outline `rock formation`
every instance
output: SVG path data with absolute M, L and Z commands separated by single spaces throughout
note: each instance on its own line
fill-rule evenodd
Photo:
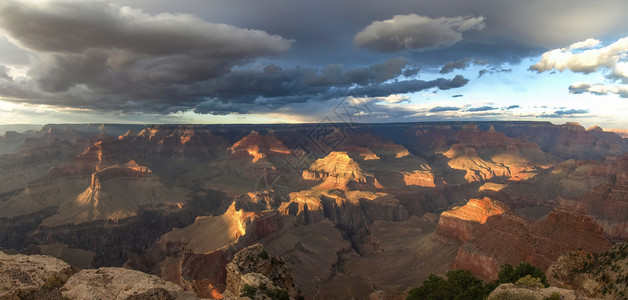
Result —
M 610 243 L 602 233 L 602 227 L 597 224 L 588 216 L 573 212 L 561 210 L 555 210 L 544 220 L 536 222 L 529 222 L 517 216 L 501 204 L 488 200 L 480 201 L 474 200 L 463 207 L 446 212 L 441 215 L 437 231 L 441 235 L 460 240 L 464 244 L 458 249 L 458 254 L 451 267 L 455 269 L 466 269 L 482 279 L 489 280 L 495 279 L 501 264 L 508 263 L 515 265 L 523 261 L 527 261 L 544 270 L 559 256 L 567 251 L 580 248 L 595 252 L 604 251 L 610 247 Z
M 457 239 L 464 243 L 470 238 L 477 227 L 486 223 L 489 217 L 508 213 L 512 214 L 507 206 L 498 201 L 493 200 L 489 198 L 471 199 L 464 206 L 443 212 L 440 217 L 437 232 L 442 235 Z
M 7 255 L 0 251 L 0 299 L 7 299 L 107 299 L 132 299 L 136 300 L 145 299 L 199 299 L 193 294 L 182 290 L 179 286 L 165 281 L 155 276 L 132 270 L 119 268 L 86 269 L 78 272 L 63 261 L 49 256 L 39 255 Z
M 70 265 L 58 259 L 49 256 L 37 255 L 30 256 L 26 255 L 10 255 L 0 252 L 0 299 L 19 299 L 26 296 L 35 297 L 48 297 L 52 298 L 56 297 L 60 298 L 58 292 L 54 290 L 62 286 L 75 271 Z
M 505 299 L 554 299 L 550 297 L 559 297 L 555 299 L 574 300 L 593 300 L 592 298 L 580 296 L 576 291 L 572 290 L 554 287 L 542 288 L 535 288 L 520 286 L 510 283 L 500 285 L 490 293 L 487 299 L 490 300 Z
M 345 189 L 370 186 L 371 185 L 375 188 L 381 187 L 375 178 L 370 174 L 363 172 L 359 164 L 356 162 L 345 152 L 334 151 L 325 157 L 314 162 L 309 169 L 303 171 L 303 179 L 308 180 L 322 180 L 317 189 L 321 190 L 338 189 Z
M 225 297 L 239 297 L 244 291 L 246 286 L 257 289 L 259 294 L 268 291 L 275 293 L 285 292 L 293 300 L 298 294 L 298 290 L 293 279 L 291 270 L 282 258 L 273 256 L 268 253 L 261 244 L 255 244 L 239 251 L 235 254 L 233 260 L 226 266 L 227 274 L 226 281 L 227 285 L 225 293 Z
M 176 229 L 164 235 L 155 245 L 164 256 L 171 256 L 161 263 L 161 274 L 163 278 L 176 283 L 197 294 L 202 297 L 207 297 L 219 295 L 224 292 L 227 273 L 225 267 L 237 251 L 254 242 L 276 231 L 282 227 L 282 220 L 276 212 L 247 212 L 236 210 L 233 204 L 226 213 L 220 216 L 204 217 L 197 218 L 194 224 L 182 229 Z
M 613 246 L 609 251 L 600 253 L 593 253 L 583 250 L 575 250 L 561 256 L 548 268 L 547 277 L 550 284 L 560 287 L 574 289 L 583 296 L 608 299 L 625 299 L 628 295 L 628 243 L 621 243 Z
M 147 299 L 168 299 L 187 300 L 200 299 L 192 293 L 183 291 L 182 288 L 170 282 L 167 282 L 156 276 L 143 273 L 138 271 L 120 268 L 100 268 L 83 270 L 69 278 L 60 290 L 64 299 L 75 299 L 79 300 L 98 299 Z

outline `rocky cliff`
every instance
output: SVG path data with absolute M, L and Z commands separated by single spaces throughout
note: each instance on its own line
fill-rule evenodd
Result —
M 625 299 L 628 295 L 628 243 L 621 243 L 615 245 L 606 252 L 597 253 L 593 253 L 583 250 L 574 250 L 559 257 L 547 270 L 547 277 L 550 284 L 560 287 L 574 289 L 583 296 L 607 299 Z
M 440 235 L 454 238 L 463 242 L 452 265 L 453 269 L 467 269 L 477 276 L 486 280 L 495 280 L 500 265 L 506 263 L 515 265 L 525 260 L 544 270 L 563 253 L 570 250 L 581 248 L 594 252 L 605 251 L 610 247 L 610 242 L 603 234 L 602 227 L 593 221 L 589 216 L 573 212 L 561 210 L 555 210 L 544 220 L 536 222 L 526 221 L 500 205 L 484 205 L 478 207 L 475 202 L 442 214 L 437 231 Z
M 288 296 L 292 299 L 296 298 L 299 292 L 292 276 L 291 269 L 281 257 L 276 257 L 269 254 L 261 244 L 254 244 L 239 251 L 234 255 L 233 259 L 226 267 L 227 272 L 225 297 L 237 297 L 243 294 L 251 293 L 253 289 L 257 290 L 252 294 L 268 295 L 270 293 L 274 295 L 282 293 Z

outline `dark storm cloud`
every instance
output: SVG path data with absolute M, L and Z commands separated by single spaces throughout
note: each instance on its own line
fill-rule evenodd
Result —
M 83 107 L 100 107 L 101 103 L 55 103 L 56 98 L 68 98 L 64 93 L 103 100 L 110 98 L 127 98 L 138 101 L 179 95 L 188 88 L 184 86 L 228 74 L 233 66 L 240 65 L 262 56 L 275 56 L 290 49 L 291 41 L 262 31 L 243 29 L 228 25 L 208 23 L 192 15 L 168 14 L 150 15 L 138 10 L 118 6 L 99 1 L 65 1 L 40 3 L 8 1 L 0 5 L 0 26 L 13 42 L 24 48 L 36 53 L 38 57 L 32 65 L 29 73 L 42 93 L 50 93 L 48 104 L 58 104 Z M 87 95 L 77 95 L 78 91 Z
M 449 18 L 432 18 L 415 14 L 407 15 L 396 15 L 391 19 L 380 21 L 375 21 L 357 33 L 353 40 L 356 46 L 363 47 L 376 52 L 392 52 L 400 50 L 414 49 L 437 48 L 443 46 L 450 46 L 462 40 L 462 32 L 470 30 L 481 30 L 485 28 L 484 17 L 473 17 L 469 16 Z
M 450 79 L 440 78 L 428 81 L 413 79 L 384 82 L 382 75 L 372 77 L 380 80 L 371 80 L 369 84 L 359 85 L 345 80 L 344 76 L 330 75 L 324 80 L 311 80 L 312 73 L 321 76 L 326 73 L 312 69 L 300 68 L 281 70 L 276 69 L 270 75 L 267 71 L 245 70 L 238 70 L 224 76 L 211 80 L 206 86 L 205 93 L 209 98 L 195 107 L 194 112 L 218 114 L 234 111 L 242 113 L 267 109 L 275 109 L 292 104 L 310 102 L 319 102 L 334 98 L 341 98 L 349 95 L 357 97 L 384 97 L 396 94 L 411 93 L 433 88 L 444 90 L 462 87 L 468 83 L 468 79 L 458 75 Z M 353 74 L 352 70 L 348 70 L 342 74 Z
M 455 94 L 457 95 L 452 95 L 452 98 L 456 98 L 463 97 L 463 95 L 461 94 Z
M 0 25 L 15 43 L 35 53 L 37 57 L 29 72 L 32 79 L 0 85 L 0 94 L 13 97 L 11 101 L 105 111 L 164 113 L 193 110 L 200 113 L 227 114 L 232 112 L 246 113 L 279 108 L 290 104 L 326 100 L 353 94 L 359 97 L 384 97 L 394 94 L 411 93 L 431 88 L 448 89 L 460 87 L 469 82 L 463 76 L 456 76 L 451 79 L 440 78 L 428 81 L 407 78 L 418 75 L 419 68 L 410 64 L 407 59 L 396 57 L 364 67 L 345 68 L 342 64 L 332 64 L 319 68 L 296 67 L 286 69 L 271 63 L 263 68 L 232 68 L 260 57 L 277 55 L 287 51 L 292 42 L 284 38 L 261 31 L 244 29 L 228 25 L 208 23 L 192 15 L 170 14 L 151 15 L 142 11 L 100 2 L 72 1 L 39 4 L 10 1 L 0 5 Z M 462 20 L 456 26 L 463 28 L 468 20 Z
M 457 107 L 445 106 L 438 106 L 430 109 L 429 112 L 436 112 L 453 111 L 457 111 L 461 109 Z
M 464 59 L 457 61 L 449 61 L 443 66 L 439 72 L 439 73 L 444 74 L 450 73 L 451 72 L 456 69 L 464 69 L 468 67 L 470 62 L 471 62 L 471 58 L 464 58 Z
M 476 107 L 467 109 L 466 111 L 471 112 L 482 112 L 487 111 L 494 110 L 498 109 L 496 107 L 488 106 L 483 106 L 481 107 Z
M 465 57 L 473 57 L 476 65 L 498 66 L 505 62 L 518 62 L 530 56 L 586 38 L 625 33 L 628 28 L 623 12 L 628 9 L 628 2 L 621 0 L 558 0 L 549 5 L 543 0 L 517 1 L 490 0 L 479 2 L 458 0 L 392 1 L 366 0 L 359 4 L 346 0 L 297 1 L 289 0 L 214 0 L 210 3 L 194 0 L 168 1 L 131 0 L 87 1 L 56 1 L 52 4 L 3 0 L 0 4 L 0 27 L 12 42 L 30 51 L 31 61 L 23 57 L 20 63 L 28 72 L 28 79 L 13 78 L 12 82 L 0 79 L 0 95 L 23 102 L 108 111 L 112 110 L 163 113 L 193 109 L 217 113 L 248 112 L 308 101 L 321 101 L 334 97 L 342 97 L 352 91 L 362 96 L 382 95 L 433 88 L 445 89 L 459 87 L 469 82 L 463 76 L 429 81 L 418 80 L 419 64 L 428 70 Z M 140 8 L 144 11 L 113 5 L 111 1 Z M 1 64 L 13 67 L 13 63 L 3 60 Z M 608 93 L 624 91 L 611 88 Z M 161 12 L 181 12 L 189 14 L 174 14 Z M 407 60 L 394 58 L 402 54 Z M 5 58 L 1 42 L 0 52 Z
M 343 65 L 339 64 L 329 65 L 321 69 L 320 72 L 308 72 L 303 79 L 304 83 L 311 86 L 340 85 L 345 85 L 353 83 L 363 85 L 373 83 L 380 83 L 397 77 L 402 75 L 404 68 L 409 62 L 404 58 L 392 58 L 383 63 L 373 65 L 366 68 L 358 68 L 345 71 Z M 413 70 L 408 73 L 412 74 Z
M 408 69 L 404 70 L 403 75 L 406 77 L 410 77 L 414 76 L 418 74 L 420 70 L 420 67 L 416 68 L 406 68 Z

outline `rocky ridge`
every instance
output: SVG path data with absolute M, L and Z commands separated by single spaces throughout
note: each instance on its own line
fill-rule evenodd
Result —
M 268 253 L 261 244 L 254 244 L 243 249 L 236 253 L 233 259 L 226 267 L 227 272 L 225 297 L 238 297 L 247 289 L 256 288 L 256 294 L 263 294 L 270 291 L 275 294 L 284 293 L 292 299 L 296 298 L 299 292 L 292 277 L 292 273 L 290 268 L 282 258 L 273 256 Z
M 571 251 L 559 257 L 549 268 L 547 272 L 547 277 L 550 284 L 560 287 L 572 289 L 585 296 L 607 299 L 626 299 L 628 296 L 628 243 L 620 243 L 615 245 L 606 252 L 598 253 L 594 253 L 584 250 L 577 250 Z

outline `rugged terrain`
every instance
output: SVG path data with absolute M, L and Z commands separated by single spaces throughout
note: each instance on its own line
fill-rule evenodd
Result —
M 229 278 L 229 264 L 239 251 L 259 242 L 271 258 L 275 257 L 292 270 L 291 280 L 306 299 L 366 298 L 373 293 L 398 297 L 432 273 L 441 274 L 452 268 L 466 269 L 486 280 L 494 279 L 501 264 L 527 261 L 545 270 L 569 250 L 583 249 L 595 254 L 610 250 L 614 243 L 628 240 L 628 140 L 598 127 L 586 129 L 575 123 L 556 125 L 545 122 L 442 122 L 434 123 L 243 125 L 45 125 L 41 130 L 5 133 L 0 140 L 0 247 L 31 254 L 52 254 L 78 268 L 123 266 L 156 275 L 200 297 L 215 297 L 242 292 L 241 278 Z M 264 283 L 269 288 L 279 288 L 272 276 L 258 271 L 252 271 L 246 282 Z M 85 278 L 107 277 L 105 268 L 101 273 L 84 273 Z

